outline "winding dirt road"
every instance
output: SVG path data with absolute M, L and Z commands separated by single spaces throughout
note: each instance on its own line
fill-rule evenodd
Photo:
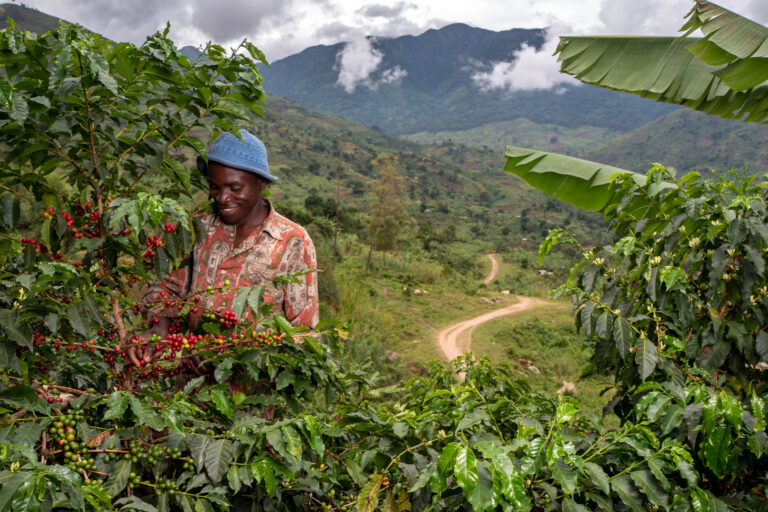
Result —
M 547 304 L 544 300 L 531 297 L 517 296 L 518 302 L 487 313 L 456 323 L 438 331 L 438 343 L 447 361 L 449 361 L 470 351 L 471 343 L 471 336 L 474 329 L 481 324 L 499 317 L 524 311 L 534 307 Z
M 437 332 L 438 344 L 446 359 L 450 361 L 470 351 L 471 345 L 471 336 L 474 329 L 482 323 L 504 316 L 521 312 L 537 306 L 547 305 L 546 301 L 534 297 L 516 296 L 517 302 L 490 312 L 467 319 L 444 328 Z M 488 284 L 494 279 L 498 271 L 498 264 L 494 256 L 489 254 L 492 264 L 490 274 L 485 278 L 484 283 Z
M 492 266 L 491 270 L 487 277 L 483 281 L 484 284 L 489 284 L 496 276 L 498 272 L 499 267 L 496 258 L 491 253 L 486 256 L 491 260 Z

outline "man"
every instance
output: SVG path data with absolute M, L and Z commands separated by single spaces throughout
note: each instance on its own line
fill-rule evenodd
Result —
M 193 303 L 190 314 L 190 327 L 196 327 L 205 312 L 212 311 L 221 314 L 231 309 L 235 295 L 241 287 L 265 286 L 264 300 L 285 316 L 291 324 L 313 327 L 318 323 L 318 292 L 315 272 L 299 276 L 298 283 L 288 283 L 283 288 L 272 283 L 276 276 L 293 274 L 306 269 L 316 269 L 316 257 L 313 243 L 304 228 L 277 213 L 262 193 L 269 183 L 277 181 L 269 172 L 266 148 L 260 140 L 245 130 L 240 130 L 242 140 L 231 133 L 224 133 L 212 143 L 208 152 L 208 164 L 199 156 L 198 165 L 207 176 L 214 213 L 201 218 L 203 229 L 193 251 L 191 263 L 174 271 L 161 283 L 151 288 L 144 298 L 145 302 L 156 304 L 147 314 L 151 329 L 141 336 L 146 337 L 156 334 L 163 338 L 167 337 L 171 321 L 179 311 L 175 299 L 185 298 Z M 149 354 L 144 357 L 147 362 L 152 358 Z

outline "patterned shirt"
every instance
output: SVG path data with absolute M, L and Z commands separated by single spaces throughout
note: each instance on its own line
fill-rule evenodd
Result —
M 272 280 L 279 275 L 288 275 L 307 269 L 317 269 L 314 245 L 304 228 L 276 212 L 269 203 L 269 213 L 260 227 L 235 247 L 235 227 L 224 223 L 214 214 L 207 215 L 201 219 L 204 231 L 195 245 L 191 263 L 172 272 L 159 284 L 151 287 L 144 298 L 145 302 L 161 304 L 148 312 L 148 317 L 160 316 L 173 317 L 177 315 L 172 307 L 165 309 L 162 304 L 166 298 L 182 298 L 197 294 L 200 298 L 198 307 L 221 313 L 232 308 L 235 295 L 241 287 L 265 286 L 264 301 L 273 305 L 273 310 L 282 313 L 292 325 L 305 325 L 313 328 L 319 321 L 317 277 L 314 271 L 298 277 L 299 283 L 288 283 L 281 287 L 275 286 Z M 208 286 L 215 288 L 225 287 L 225 281 L 229 281 L 229 286 L 222 292 L 210 294 L 204 293 Z

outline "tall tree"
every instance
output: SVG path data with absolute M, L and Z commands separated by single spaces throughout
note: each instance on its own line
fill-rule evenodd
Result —
M 384 266 L 386 252 L 394 248 L 402 228 L 410 222 L 411 218 L 407 211 L 407 199 L 402 177 L 397 171 L 398 161 L 394 155 L 387 153 L 383 153 L 373 160 L 372 164 L 377 173 L 377 178 L 373 185 L 372 191 L 374 196 L 370 211 L 371 220 L 369 226 L 371 241 L 365 269 L 366 274 L 369 269 L 372 254 L 374 249 L 382 250 L 382 265 Z

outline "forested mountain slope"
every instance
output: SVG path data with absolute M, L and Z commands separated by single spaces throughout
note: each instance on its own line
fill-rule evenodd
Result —
M 491 122 L 526 118 L 538 123 L 550 123 L 572 128 L 589 125 L 625 131 L 641 125 L 675 109 L 670 106 L 589 86 L 580 85 L 544 90 L 511 91 L 504 89 L 482 90 L 472 75 L 489 71 L 494 63 L 512 61 L 515 52 L 525 45 L 538 48 L 543 42 L 542 30 L 533 29 L 514 29 L 496 32 L 461 24 L 452 24 L 437 30 L 433 29 L 416 36 L 370 39 L 373 50 L 381 55 L 381 61 L 372 73 L 368 84 L 361 83 L 350 93 L 338 83 L 340 63 L 338 59 L 345 43 L 328 46 L 313 46 L 299 53 L 274 62 L 264 71 L 266 91 L 288 98 L 313 109 L 352 119 L 367 125 L 376 125 L 388 133 L 403 134 L 424 131 L 457 130 L 470 128 Z M 401 76 L 390 82 L 395 71 Z

